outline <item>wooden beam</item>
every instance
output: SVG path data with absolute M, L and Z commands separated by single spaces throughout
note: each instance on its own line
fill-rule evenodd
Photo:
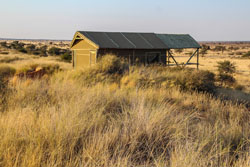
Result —
M 197 50 L 197 71 L 199 68 L 199 47 Z
M 177 62 L 174 57 L 172 56 L 172 54 L 169 52 L 169 56 L 173 59 L 176 65 L 179 66 L 179 64 Z M 169 50 L 170 51 L 170 50 Z
M 184 65 L 185 67 L 188 63 L 189 65 L 189 61 L 193 58 L 193 55 L 194 57 L 197 52 L 197 49 L 192 55 L 191 57 L 190 55 L 190 57 L 186 63 Z
M 197 65 L 197 63 L 189 63 L 186 65 Z

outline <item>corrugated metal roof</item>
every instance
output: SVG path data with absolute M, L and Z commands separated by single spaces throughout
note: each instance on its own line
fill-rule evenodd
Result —
M 139 33 L 117 32 L 97 32 L 83 31 L 79 31 L 79 32 L 92 41 L 97 44 L 100 48 L 121 49 L 167 49 L 188 48 L 200 48 L 200 45 L 189 35 L 185 35 L 165 34 L 143 33 Z
M 174 49 L 191 48 L 201 48 L 201 47 L 190 35 L 186 34 L 156 34 L 156 36 L 160 38 L 165 44 L 165 45 L 169 47 L 167 48 Z

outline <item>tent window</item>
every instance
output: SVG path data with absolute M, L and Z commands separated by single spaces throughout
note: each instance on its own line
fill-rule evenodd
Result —
M 160 63 L 160 59 L 161 53 L 159 52 L 147 52 L 146 55 L 145 60 L 146 62 L 144 63 L 149 64 Z

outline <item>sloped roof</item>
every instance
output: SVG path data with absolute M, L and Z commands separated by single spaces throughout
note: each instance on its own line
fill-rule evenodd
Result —
M 198 43 L 198 42 L 193 39 L 189 34 L 156 34 L 157 37 L 161 39 L 168 48 L 173 49 L 191 48 L 201 48 L 201 47 Z
M 164 34 L 146 33 L 142 33 L 120 32 L 101 32 L 81 31 L 77 31 L 93 42 L 99 46 L 99 48 L 116 49 L 165 49 L 186 48 L 198 48 L 201 46 L 189 35 L 172 35 Z

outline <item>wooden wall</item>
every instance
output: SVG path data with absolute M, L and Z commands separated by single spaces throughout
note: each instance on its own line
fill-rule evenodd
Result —
M 73 55 L 72 60 L 74 68 L 83 68 L 87 66 L 90 66 L 91 64 L 95 64 L 96 62 L 97 48 L 92 45 L 85 40 L 81 40 L 83 39 L 79 40 L 76 40 L 76 41 L 73 45 L 71 49 L 73 51 Z

